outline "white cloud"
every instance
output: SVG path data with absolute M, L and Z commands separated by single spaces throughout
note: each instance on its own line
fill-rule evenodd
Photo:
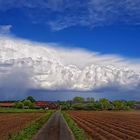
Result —
M 0 74 L 3 75 L 3 72 L 10 71 L 10 67 L 19 67 L 23 68 L 29 67 L 31 70 L 31 75 L 29 79 L 31 78 L 38 87 L 55 90 L 53 89 L 80 90 L 92 90 L 113 83 L 123 86 L 126 88 L 130 86 L 134 88 L 139 84 L 140 80 L 140 59 L 134 60 L 130 59 L 120 56 L 111 54 L 105 55 L 95 52 L 90 52 L 86 50 L 76 49 L 67 49 L 63 46 L 59 44 L 48 43 L 44 44 L 39 43 L 15 38 L 7 37 L 1 37 L 0 40 Z
M 22 39 L 13 37 L 5 37 L 0 36 L 0 40 L 1 44 L 3 44 L 7 47 L 9 48 L 12 47 L 18 51 L 16 52 L 22 53 L 22 54 L 21 58 L 25 56 L 26 57 L 30 57 L 30 56 L 34 58 L 37 57 L 42 57 L 46 58 L 48 56 L 49 57 L 54 60 L 57 60 L 57 62 L 61 62 L 62 64 L 66 66 L 71 65 L 75 65 L 82 69 L 93 64 L 104 66 L 108 65 L 112 65 L 117 67 L 121 67 L 122 68 L 127 67 L 138 72 L 140 72 L 140 59 L 135 59 L 129 58 L 122 56 L 114 54 L 101 54 L 100 52 L 88 51 L 89 50 L 74 47 L 68 46 L 67 47 L 61 44 L 53 43 L 40 43 L 32 41 Z M 33 50 L 31 54 L 29 50 Z M 17 57 L 17 59 L 19 55 L 17 53 Z M 5 57 L 9 58 L 9 55 Z M 0 50 L 1 48 L 3 46 L 0 46 Z M 16 57 L 16 53 L 15 51 L 15 55 Z M 45 55 L 47 54 L 47 56 L 46 57 Z M 4 52 L 7 53 L 9 52 Z
M 119 55 L 111 54 L 102 54 L 99 52 L 87 51 L 89 50 L 77 48 L 72 49 L 67 47 L 67 50 L 66 47 L 59 44 L 49 44 L 51 43 L 47 44 L 50 45 L 50 48 L 54 48 L 54 50 L 58 52 L 55 53 L 58 54 L 60 61 L 65 65 L 75 65 L 79 67 L 81 69 L 86 68 L 84 67 L 89 66 L 93 64 L 98 65 L 104 66 L 109 65 L 116 66 L 114 67 L 126 68 L 126 67 L 133 70 L 137 72 L 140 72 L 140 59 L 132 59 L 124 57 Z
M 12 27 L 12 25 L 0 25 L 0 35 L 10 34 L 11 29 Z

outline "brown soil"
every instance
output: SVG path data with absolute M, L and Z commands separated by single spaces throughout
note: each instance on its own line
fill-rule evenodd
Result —
M 8 136 L 12 134 L 14 134 L 18 132 L 24 128 L 32 122 L 38 119 L 45 114 L 43 113 L 0 113 L 0 140 L 4 140 L 7 139 Z
M 87 134 L 95 140 L 140 140 L 140 112 L 117 112 L 101 111 L 97 112 L 89 111 L 69 111 L 67 112 L 80 127 L 84 129 Z

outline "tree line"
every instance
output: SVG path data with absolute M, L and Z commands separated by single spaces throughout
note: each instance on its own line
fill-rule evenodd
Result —
M 82 97 L 74 97 L 73 100 L 67 101 L 59 102 L 60 105 L 62 110 L 128 110 L 133 108 L 133 105 L 138 104 L 140 104 L 140 102 L 136 101 L 131 101 L 119 100 L 109 101 L 108 99 L 104 98 L 98 99 L 100 100 L 95 100 L 95 99 L 91 97 L 92 98 L 86 98 L 86 99 Z
M 15 108 L 26 108 L 27 110 L 27 108 L 31 109 L 35 108 L 35 104 L 36 100 L 31 96 L 28 96 L 27 98 L 20 101 L 15 102 Z

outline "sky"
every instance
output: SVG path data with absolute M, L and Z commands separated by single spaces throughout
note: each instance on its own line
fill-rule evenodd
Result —
M 3 26 L 8 25 L 11 33 L 19 37 L 41 42 L 53 42 L 66 45 L 67 46 L 84 48 L 105 54 L 117 54 L 132 58 L 140 58 L 140 5 L 139 7 L 140 0 L 117 0 L 117 4 L 115 0 L 89 0 L 85 1 L 81 0 L 44 0 L 36 1 L 38 0 L 5 0 L 7 1 L 0 0 L 0 25 Z
M 139 61 L 140 59 L 140 0 L 116 0 L 96 0 L 43 0 L 5 0 L 7 1 L 0 0 L 0 34 L 2 37 L 6 36 L 14 38 L 26 39 L 32 42 L 55 44 L 56 48 L 61 46 L 64 50 L 66 49 L 75 50 L 76 48 L 76 53 L 70 52 L 76 55 L 70 55 L 67 60 L 74 56 L 75 59 L 79 58 L 83 60 L 86 56 L 86 59 L 90 58 L 88 54 L 81 52 L 81 50 L 85 50 L 88 52 L 95 52 L 97 55 L 96 59 L 91 58 L 99 61 L 110 59 L 109 62 L 115 63 L 113 61 L 120 61 L 124 63 L 129 63 L 139 71 L 140 69 Z M 65 59 L 68 52 L 64 51 L 63 50 L 62 57 L 63 57 L 65 53 Z M 85 57 L 75 57 L 79 54 Z M 80 53 L 77 51 L 80 49 Z M 75 63 L 79 63 L 77 60 Z M 133 65 L 134 62 L 137 65 Z

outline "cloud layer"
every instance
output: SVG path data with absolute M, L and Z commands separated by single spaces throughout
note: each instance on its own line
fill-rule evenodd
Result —
M 106 26 L 114 24 L 133 25 L 139 25 L 140 23 L 140 5 L 139 7 L 140 0 L 116 0 L 103 0 L 89 0 L 85 1 L 81 0 L 51 0 L 43 1 L 45 0 L 34 1 L 22 0 L 17 2 L 17 0 L 5 0 L 7 1 L 0 0 L 0 11 L 4 12 L 13 8 L 21 9 L 20 10 L 21 12 L 29 18 L 30 18 L 33 23 L 35 23 L 48 24 L 51 28 L 53 30 L 61 30 L 68 27 L 80 25 L 81 26 L 87 26 L 92 28 L 102 26 Z
M 81 69 L 85 69 L 84 68 L 93 64 L 101 66 L 104 66 L 111 65 L 115 67 L 122 68 L 127 68 L 139 73 L 140 71 L 140 59 L 133 59 L 124 57 L 119 55 L 111 54 L 102 54 L 99 52 L 89 51 L 85 49 L 77 48 L 76 47 L 74 48 L 67 47 L 60 44 L 52 43 L 40 43 L 32 41 L 22 39 L 13 37 L 0 36 L 0 47 L 1 55 L 0 59 L 11 59 L 27 58 L 31 57 L 33 59 L 43 57 L 43 59 L 47 60 L 49 59 L 58 63 L 61 63 L 66 66 L 73 65 L 74 65 Z M 14 50 L 13 52 L 11 51 Z M 11 53 L 12 55 L 9 54 Z
M 115 55 L 103 55 L 99 53 L 95 52 L 89 52 L 85 50 L 77 49 L 64 49 L 64 47 L 58 44 L 41 44 L 29 41 L 14 38 L 6 37 L 1 37 L 0 42 L 1 46 L 0 47 L 0 65 L 2 69 L 2 73 L 7 70 L 11 67 L 28 67 L 33 71 L 31 71 L 34 81 L 42 87 L 50 89 L 70 89 L 87 90 L 91 90 L 97 87 L 108 84 L 111 82 L 120 84 L 125 86 L 130 84 L 135 86 L 139 82 L 140 74 L 140 64 L 137 62 L 140 60 L 133 60 L 127 59 L 123 57 Z
M 53 91 L 64 91 L 66 94 L 66 91 L 80 94 L 81 93 L 76 91 L 83 91 L 94 95 L 95 91 L 97 94 L 102 92 L 105 93 L 104 97 L 110 96 L 114 97 L 122 97 L 128 95 L 130 100 L 132 93 L 133 95 L 134 99 L 136 95 L 140 99 L 139 93 L 140 77 L 140 65 L 139 60 L 134 60 L 125 58 L 121 56 L 115 55 L 103 55 L 99 53 L 95 52 L 89 52 L 85 50 L 78 49 L 64 49 L 65 47 L 58 44 L 49 43 L 43 44 L 16 38 L 10 37 L 4 37 L 0 36 L 0 97 L 13 99 L 17 97 L 19 98 L 27 95 L 29 89 L 36 88 L 34 89 L 42 88 Z M 41 98 L 41 95 L 35 95 Z

